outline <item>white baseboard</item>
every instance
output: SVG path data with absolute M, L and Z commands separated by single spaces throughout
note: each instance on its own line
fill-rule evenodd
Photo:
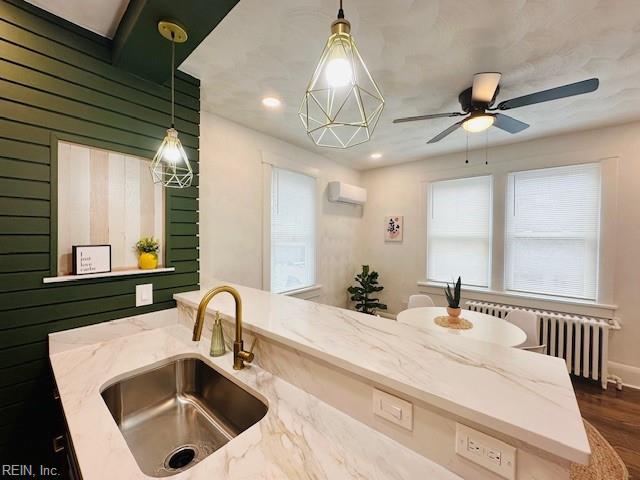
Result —
M 608 366 L 609 374 L 616 375 L 622 378 L 623 385 L 631 388 L 640 389 L 640 367 L 637 367 L 612 361 L 608 361 Z

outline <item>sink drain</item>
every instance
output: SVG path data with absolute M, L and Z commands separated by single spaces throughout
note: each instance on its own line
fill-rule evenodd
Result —
M 165 465 L 166 467 L 174 470 L 183 468 L 189 464 L 193 461 L 196 455 L 196 451 L 193 447 L 189 446 L 184 446 L 175 450 L 170 454 L 168 456 L 165 461 Z

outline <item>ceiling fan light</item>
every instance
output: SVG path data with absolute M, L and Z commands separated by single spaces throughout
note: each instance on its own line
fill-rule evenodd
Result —
M 466 131 L 474 133 L 480 132 L 485 130 L 492 126 L 495 120 L 494 115 L 482 114 L 480 115 L 472 115 L 462 123 L 462 126 Z

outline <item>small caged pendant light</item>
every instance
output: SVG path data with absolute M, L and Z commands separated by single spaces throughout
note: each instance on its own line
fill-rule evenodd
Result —
M 309 83 L 299 111 L 299 115 L 308 135 L 316 145 L 337 148 L 346 148 L 363 143 L 369 140 L 376 126 L 384 106 L 384 98 L 370 74 L 350 33 L 351 25 L 345 18 L 341 0 L 337 18 L 331 25 L 331 34 L 327 42 L 315 71 Z
M 165 187 L 174 188 L 185 188 L 191 185 L 193 177 L 193 172 L 185 151 L 178 137 L 178 133 L 175 127 L 175 98 L 174 87 L 175 65 L 175 43 L 184 43 L 187 39 L 187 32 L 175 23 L 162 21 L 157 24 L 161 35 L 171 41 L 172 45 L 171 56 L 171 126 L 167 131 L 164 139 L 152 161 L 150 169 L 154 183 L 161 184 Z

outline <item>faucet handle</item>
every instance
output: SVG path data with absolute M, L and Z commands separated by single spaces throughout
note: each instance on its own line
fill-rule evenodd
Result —
M 256 344 L 258 338 L 254 334 L 254 337 L 249 350 L 249 353 L 253 355 L 253 351 Z
M 253 352 L 257 339 L 255 335 L 252 342 L 252 343 L 248 352 L 243 352 L 244 354 L 244 360 L 249 363 L 253 362 L 254 358 L 254 354 Z
M 254 337 L 253 341 L 249 350 L 250 351 L 246 351 L 239 348 L 240 343 L 234 343 L 234 350 L 236 358 L 242 361 L 250 363 L 254 360 L 253 348 L 254 349 L 257 339 L 257 337 Z M 238 348 L 238 350 L 235 349 Z

